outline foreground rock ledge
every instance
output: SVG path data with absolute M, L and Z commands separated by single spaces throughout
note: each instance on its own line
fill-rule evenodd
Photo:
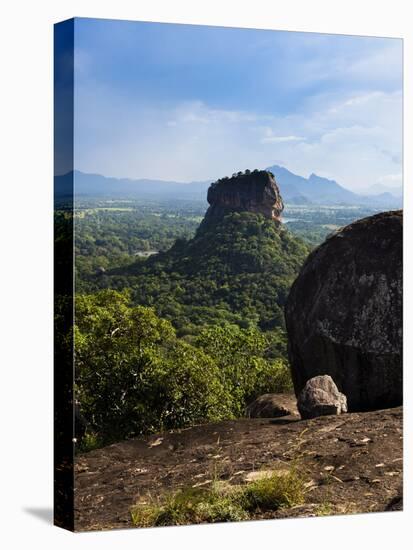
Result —
M 188 429 L 122 442 L 78 456 L 76 461 L 75 522 L 76 530 L 91 530 L 132 527 L 128 509 L 141 497 L 150 493 L 157 495 L 190 485 L 208 484 L 215 467 L 220 473 L 221 479 L 237 484 L 247 479 L 250 473 L 262 469 L 284 469 L 294 462 L 309 479 L 309 488 L 305 506 L 257 515 L 256 519 L 265 518 L 296 517 L 392 510 L 402 509 L 402 408 L 396 408 L 364 413 L 354 413 L 337 416 L 326 416 L 304 421 L 292 416 L 275 419 L 243 419 L 193 427 Z
M 290 360 L 296 396 L 301 391 L 308 379 L 318 375 L 330 374 L 340 391 L 346 395 L 349 411 L 371 410 L 402 405 L 402 228 L 403 218 L 402 211 L 391 211 L 364 218 L 347 226 L 328 239 L 310 254 L 291 289 L 285 309 L 286 324 L 288 333 Z

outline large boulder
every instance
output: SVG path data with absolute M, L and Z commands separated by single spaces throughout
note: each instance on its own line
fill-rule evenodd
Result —
M 346 396 L 339 391 L 331 376 L 327 375 L 323 375 L 314 377 L 307 381 L 303 389 L 298 396 L 297 405 L 300 414 L 303 419 L 308 419 L 326 415 L 338 415 L 347 412 L 347 401 Z
M 271 393 L 269 394 L 264 394 L 258 397 L 246 407 L 245 413 L 248 418 L 274 418 L 292 415 L 298 415 L 295 394 L 283 394 Z
M 295 391 L 298 396 L 308 380 L 318 375 L 329 374 L 347 398 L 349 411 L 361 411 L 392 407 L 402 403 L 402 211 L 392 211 L 378 214 L 355 222 L 338 231 L 310 254 L 292 287 L 286 304 L 285 313 L 289 344 L 289 354 Z
M 218 221 L 228 214 L 235 212 L 251 212 L 263 215 L 266 218 L 280 221 L 280 217 L 284 207 L 278 186 L 272 173 L 264 170 L 256 171 L 235 174 L 230 178 L 226 177 L 212 183 L 208 190 L 207 199 L 210 206 L 207 211 L 204 218 L 203 225 Z

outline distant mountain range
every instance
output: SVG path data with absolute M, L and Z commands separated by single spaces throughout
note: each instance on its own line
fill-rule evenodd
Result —
M 394 196 L 399 198 L 402 197 L 402 188 L 382 184 L 378 183 L 369 187 L 361 192 L 359 194 L 366 195 L 376 195 L 385 193 L 389 193 Z
M 108 177 L 97 174 L 90 174 L 74 171 L 75 195 L 84 197 L 131 198 L 137 198 L 157 200 L 206 200 L 207 190 L 212 180 L 187 183 L 150 179 L 132 179 Z M 284 202 L 288 204 L 304 205 L 308 204 L 372 206 L 387 209 L 400 208 L 402 204 L 402 198 L 387 191 L 376 194 L 366 195 L 357 194 L 344 188 L 335 181 L 312 174 L 308 179 L 295 174 L 283 167 L 276 165 L 266 168 L 273 173 L 280 189 Z M 55 177 L 55 187 L 56 197 L 62 198 L 70 195 L 71 191 L 72 173 Z
M 107 177 L 96 174 L 90 174 L 74 170 L 75 194 L 79 196 L 122 198 L 129 197 L 133 198 L 154 199 L 190 199 L 195 200 L 206 199 L 206 194 L 211 181 L 184 183 L 180 182 L 150 179 L 135 179 Z M 72 182 L 72 172 L 64 175 L 55 177 L 55 191 L 57 196 L 68 196 L 72 192 L 71 188 Z
M 387 209 L 396 208 L 400 208 L 402 204 L 402 198 L 387 192 L 380 192 L 376 194 L 363 195 L 355 193 L 341 186 L 335 181 L 312 174 L 307 178 L 299 176 L 280 166 L 275 165 L 267 168 L 267 169 L 273 173 L 280 189 L 284 202 L 288 203 L 301 204 L 348 205 L 358 205 L 378 207 L 382 207 Z

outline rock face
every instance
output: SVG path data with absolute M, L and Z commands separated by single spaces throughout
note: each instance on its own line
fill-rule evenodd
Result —
M 269 419 L 243 419 L 198 425 L 190 428 L 135 438 L 75 456 L 75 527 L 78 531 L 133 527 L 130 510 L 140 499 L 162 497 L 183 488 L 200 486 L 208 488 L 215 482 L 211 473 L 219 470 L 219 479 L 233 485 L 239 485 L 258 472 L 295 469 L 306 477 L 311 490 L 306 493 L 306 503 L 302 506 L 281 508 L 274 512 L 259 512 L 253 519 L 314 516 L 326 513 L 326 502 L 328 514 L 362 513 L 401 509 L 403 490 L 402 408 L 379 411 L 320 417 L 306 420 L 289 417 Z
M 247 406 L 245 412 L 247 417 L 252 418 L 274 418 L 292 415 L 298 415 L 295 395 L 291 394 L 276 394 L 265 394 L 260 396 Z
M 252 172 L 246 171 L 246 173 L 239 173 L 229 178 L 223 178 L 211 184 L 208 190 L 207 199 L 210 206 L 205 217 L 204 223 L 220 219 L 230 212 L 242 212 L 247 211 L 261 214 L 270 219 L 279 220 L 282 211 L 284 207 L 279 190 L 273 175 L 269 172 L 265 171 L 256 171 Z
M 292 287 L 286 305 L 285 314 L 289 343 L 289 353 L 296 396 L 300 393 L 308 379 L 318 375 L 329 374 L 347 398 L 349 411 L 363 411 L 398 406 L 402 401 L 402 211 L 392 211 L 378 214 L 358 221 L 337 232 L 310 254 Z
M 307 381 L 305 386 L 298 396 L 297 405 L 300 414 L 303 419 L 308 419 L 326 415 L 338 415 L 347 412 L 347 400 L 345 395 L 339 392 L 331 376 L 327 375 L 313 377 Z

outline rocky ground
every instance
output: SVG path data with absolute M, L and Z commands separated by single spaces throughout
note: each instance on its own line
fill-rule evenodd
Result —
M 75 517 L 76 530 L 90 530 L 132 527 L 130 507 L 149 494 L 157 496 L 187 486 L 207 486 L 217 478 L 236 484 L 245 483 L 265 471 L 286 470 L 294 467 L 307 477 L 306 504 L 259 515 L 255 518 L 296 517 L 381 511 L 402 509 L 402 407 L 384 410 L 321 417 L 310 420 L 301 420 L 294 415 L 271 419 L 242 419 L 199 426 L 122 442 L 78 456 L 76 462 Z

